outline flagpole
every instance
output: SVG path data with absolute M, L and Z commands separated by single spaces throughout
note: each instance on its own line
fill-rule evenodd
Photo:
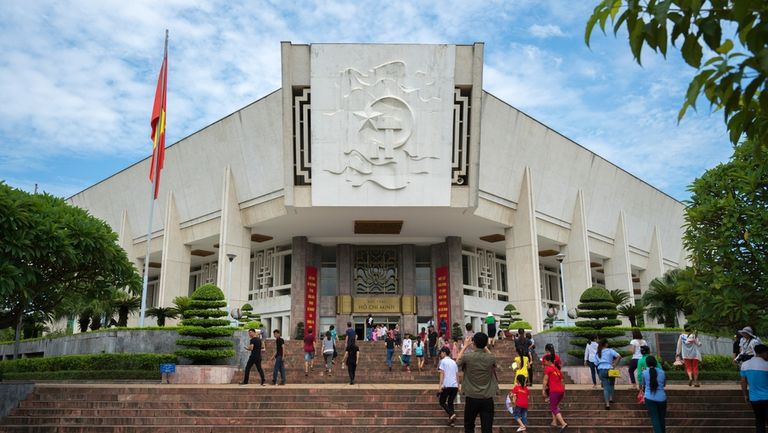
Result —
M 144 269 L 143 282 L 139 323 L 139 327 L 143 328 L 145 319 L 148 284 L 148 275 L 150 259 L 152 226 L 154 209 L 155 196 L 155 192 L 159 176 L 156 169 L 159 164 L 159 153 L 155 155 L 159 142 L 160 134 L 162 133 L 161 128 L 156 128 L 153 140 L 153 156 L 150 161 L 151 165 L 151 173 L 153 173 L 153 179 L 151 184 L 148 225 L 146 241 L 146 253 L 144 263 Z M 168 31 L 166 28 L 164 55 L 163 59 L 165 64 L 167 58 L 168 40 Z M 167 74 L 164 74 L 163 81 L 167 80 Z

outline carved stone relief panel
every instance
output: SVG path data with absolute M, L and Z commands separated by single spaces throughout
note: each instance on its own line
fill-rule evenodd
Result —
M 311 87 L 312 97 L 311 124 L 313 205 L 445 206 L 450 204 L 450 187 L 452 180 L 454 109 L 455 101 L 453 79 L 456 46 L 440 45 L 347 45 L 321 44 L 311 46 Z

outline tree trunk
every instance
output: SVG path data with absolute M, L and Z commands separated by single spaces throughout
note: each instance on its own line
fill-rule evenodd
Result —
M 78 325 L 81 333 L 83 333 L 87 332 L 89 323 L 90 323 L 90 317 L 87 315 L 81 315 L 78 320 Z
M 128 313 L 128 308 L 126 307 L 120 307 L 118 311 L 118 317 L 117 326 L 120 327 L 127 327 Z

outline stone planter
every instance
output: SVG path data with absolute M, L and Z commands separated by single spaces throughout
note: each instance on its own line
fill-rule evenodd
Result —
M 170 383 L 177 384 L 229 384 L 238 370 L 238 366 L 226 365 L 176 365 L 176 372 L 170 375 Z

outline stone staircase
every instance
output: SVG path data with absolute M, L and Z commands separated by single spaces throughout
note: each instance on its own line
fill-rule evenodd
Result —
M 406 372 L 398 359 L 401 352 L 397 348 L 393 357 L 393 367 L 391 373 L 386 365 L 386 350 L 384 341 L 362 341 L 357 343 L 360 348 L 359 364 L 356 373 L 356 383 L 369 383 L 436 384 L 438 379 L 436 361 L 430 362 L 426 357 L 422 371 L 418 372 L 416 358 L 412 355 L 410 372 Z M 303 345 L 301 341 L 291 340 L 286 342 L 287 355 L 285 359 L 286 369 L 286 382 L 290 384 L 329 383 L 349 383 L 348 373 L 341 363 L 344 352 L 345 344 L 342 340 L 338 345 L 338 358 L 330 376 L 325 373 L 323 356 L 317 356 L 314 362 L 314 368 L 308 376 L 304 376 Z M 497 375 L 500 383 L 514 383 L 514 372 L 511 368 L 515 354 L 513 342 L 509 341 L 499 341 L 492 350 L 497 358 Z M 267 383 L 271 382 L 272 376 L 274 348 L 274 340 L 267 340 L 262 363 Z M 534 367 L 534 383 L 542 383 L 542 370 L 540 362 L 535 362 Z M 258 372 L 252 368 L 248 382 L 258 384 L 259 380 Z M 244 377 L 241 370 L 233 378 L 232 383 L 240 383 Z M 573 383 L 567 376 L 566 383 Z
M 0 422 L 0 433 L 123 433 L 148 433 L 331 432 L 380 433 L 410 432 L 429 433 L 461 431 L 463 405 L 457 405 L 456 428 L 447 427 L 445 415 L 436 402 L 436 386 L 414 385 L 289 385 L 281 387 L 251 385 L 247 387 L 228 385 L 219 386 L 84 384 L 38 384 L 32 394 Z M 696 389 L 680 386 L 670 386 L 667 424 L 669 433 L 753 432 L 755 428 L 751 410 L 744 402 L 736 385 L 706 386 Z M 573 384 L 567 391 L 561 407 L 571 433 L 647 433 L 651 431 L 649 419 L 643 407 L 634 401 L 634 392 L 625 386 L 618 390 L 611 411 L 603 411 L 601 390 Z M 529 419 L 529 432 L 549 431 L 550 414 L 540 396 L 540 388 L 535 385 Z M 495 432 L 514 432 L 517 426 L 504 408 L 502 395 L 496 398 Z

